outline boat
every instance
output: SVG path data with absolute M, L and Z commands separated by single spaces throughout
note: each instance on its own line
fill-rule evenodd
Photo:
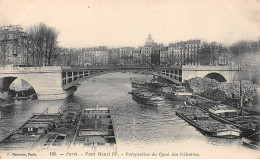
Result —
M 16 95 L 16 97 L 14 97 L 18 100 L 26 100 L 30 99 L 30 95 L 28 95 L 23 91 L 19 92 L 17 92 Z
M 92 150 L 103 149 L 101 148 L 116 150 L 116 139 L 114 127 L 113 122 L 109 108 L 105 107 L 97 107 L 95 108 L 87 108 L 83 109 L 77 127 L 76 132 L 73 139 L 73 146 L 78 147 L 84 147 L 87 149 Z
M 172 87 L 162 88 L 162 90 L 165 96 L 165 98 L 170 100 L 177 101 L 182 101 L 187 100 L 193 96 L 193 93 L 189 92 L 184 88 L 186 87 L 180 86 L 176 86 Z
M 134 89 L 133 91 L 132 89 L 131 95 L 132 93 L 132 98 L 137 101 L 143 104 L 148 105 L 152 105 L 156 106 L 162 104 L 164 102 L 164 98 L 163 97 L 156 94 L 148 91 L 145 89 Z
M 0 150 L 28 150 L 32 149 L 37 142 L 49 131 L 53 128 L 56 122 L 58 122 L 60 115 L 59 113 L 50 113 L 52 114 L 47 113 L 46 114 L 47 110 L 40 114 L 33 114 L 31 118 L 24 123 L 17 129 L 8 135 L 1 141 L 0 142 Z
M 146 82 L 136 80 L 135 78 L 130 78 L 131 82 L 133 88 L 141 88 L 146 86 L 145 83 Z
M 228 138 L 238 138 L 240 135 L 241 131 L 233 126 L 234 125 L 224 124 L 212 118 L 211 118 L 207 112 L 202 111 L 196 107 L 192 106 L 188 106 L 187 105 L 183 106 L 180 106 L 176 108 L 176 115 L 183 119 L 198 130 L 204 134 L 215 137 Z
M 242 139 L 241 139 L 243 143 L 243 145 L 247 146 L 254 149 L 260 149 L 260 144 L 259 140 L 260 136 L 260 132 L 258 132 L 252 135 L 247 138 L 246 137 L 242 137 Z
M 211 117 L 219 121 L 224 123 L 231 124 L 236 127 L 240 129 L 242 132 L 241 136 L 246 137 L 250 136 L 250 135 L 254 134 L 259 131 L 259 117 L 255 116 L 239 116 L 239 110 L 236 109 L 226 105 L 220 104 L 210 108 L 209 109 L 208 111 Z
M 163 83 L 158 81 L 158 80 L 154 78 L 150 80 L 145 82 L 145 86 L 150 90 L 155 90 L 159 89 L 163 87 L 167 87 L 169 85 L 165 83 Z
M 8 99 L 4 99 L 0 98 L 0 107 L 4 107 L 2 108 L 12 106 L 14 105 L 14 102 L 13 101 Z
M 194 96 L 197 98 L 192 98 L 186 101 L 189 105 L 195 106 L 202 111 L 209 113 L 210 117 L 211 117 L 216 120 L 225 124 L 229 124 L 234 126 L 242 131 L 241 134 L 242 137 L 247 137 L 259 131 L 259 123 L 260 119 L 259 116 L 250 115 L 245 112 L 244 111 L 244 116 L 240 116 L 239 114 L 239 110 L 233 107 L 203 98 L 199 96 Z
M 61 115 L 60 118 L 59 122 L 56 123 L 54 128 L 46 133 L 37 143 L 34 147 L 35 149 L 42 150 L 46 149 L 51 150 L 56 150 L 61 148 L 68 148 L 71 144 L 73 140 L 73 138 L 75 134 L 78 122 L 78 119 L 81 113 L 80 105 L 71 102 L 64 107 L 61 107 L 59 110 Z

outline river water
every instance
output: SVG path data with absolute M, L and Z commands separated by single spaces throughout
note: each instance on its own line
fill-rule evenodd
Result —
M 131 84 L 129 78 L 133 77 L 145 79 L 147 76 L 138 74 L 117 72 L 94 77 L 83 82 L 74 95 L 66 99 L 57 101 L 39 101 L 35 100 L 19 101 L 15 101 L 14 106 L 6 108 L 0 108 L 0 140 L 18 127 L 24 122 L 31 117 L 32 113 L 40 113 L 48 108 L 48 112 L 56 112 L 61 105 L 71 102 L 77 103 L 84 107 L 97 106 L 95 105 L 110 107 L 115 129 L 118 151 L 124 151 L 132 153 L 152 152 L 159 153 L 161 152 L 161 156 L 173 153 L 180 156 L 186 153 L 196 153 L 202 158 L 210 157 L 219 158 L 259 158 L 259 151 L 253 150 L 242 145 L 241 139 L 227 139 L 208 137 L 202 134 L 183 120 L 175 115 L 175 106 L 182 103 L 174 101 L 166 101 L 165 104 L 155 107 L 143 105 L 133 100 L 131 95 L 127 93 L 131 91 Z M 191 159 L 196 157 L 187 157 Z

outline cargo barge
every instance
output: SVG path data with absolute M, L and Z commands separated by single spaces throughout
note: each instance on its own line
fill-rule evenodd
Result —
M 131 95 L 132 93 L 132 98 L 137 101 L 143 104 L 147 105 L 151 105 L 156 106 L 162 104 L 164 102 L 164 98 L 163 97 L 156 94 L 148 91 L 144 89 L 134 89 L 136 90 L 132 90 Z
M 240 116 L 239 114 L 239 110 L 230 106 L 222 104 L 208 100 L 204 101 L 199 97 L 196 97 L 196 99 L 191 99 L 186 102 L 190 105 L 191 105 L 195 106 L 202 111 L 209 113 L 210 117 L 222 123 L 232 125 L 241 130 L 241 136 L 243 137 L 247 137 L 259 132 L 259 122 L 260 120 L 259 116 L 250 116 L 252 115 L 246 116 L 248 115 Z M 260 137 L 259 135 L 258 140 L 259 142 Z M 202 103 L 206 102 L 205 103 L 205 104 Z
M 81 113 L 80 105 L 74 103 L 70 103 L 64 107 L 60 108 L 60 112 L 61 114 L 59 122 L 55 123 L 55 124 L 52 129 L 45 134 L 37 143 L 34 147 L 39 150 L 46 150 L 44 149 L 51 150 L 57 150 L 61 148 L 68 148 L 73 140 L 74 134 L 75 134 L 78 122 L 78 119 Z
M 146 86 L 145 82 L 136 80 L 135 78 L 130 78 L 132 87 L 135 88 L 137 88 L 146 87 Z
M 176 108 L 176 115 L 183 119 L 198 130 L 204 134 L 215 137 L 230 138 L 238 138 L 240 135 L 240 130 L 236 128 L 232 125 L 224 124 L 210 117 L 209 114 L 195 107 L 191 106 L 181 106 Z
M 190 99 L 193 95 L 193 93 L 189 92 L 184 88 L 186 87 L 180 86 L 175 86 L 173 87 L 168 87 L 162 88 L 162 90 L 165 96 L 165 98 L 173 101 L 184 101 Z
M 53 129 L 55 124 L 53 123 L 57 123 L 60 119 L 60 113 L 55 113 L 49 114 L 44 111 L 43 113 L 39 114 L 33 114 L 32 117 L 23 124 L 17 129 L 11 133 L 0 142 L 0 150 L 28 150 L 32 149 L 39 140 L 41 140 L 44 135 L 48 132 Z
M 75 135 L 74 136 L 72 145 L 75 147 L 85 147 L 85 148 L 90 150 L 105 149 L 109 149 L 116 150 L 116 140 L 113 122 L 110 111 L 107 107 L 98 107 L 96 108 L 87 108 L 83 109 L 81 116 L 80 116 Z

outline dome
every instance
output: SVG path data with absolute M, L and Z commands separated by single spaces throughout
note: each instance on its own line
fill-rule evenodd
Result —
M 150 45 L 154 43 L 154 41 L 151 37 L 151 34 L 149 34 L 147 39 L 145 43 L 146 45 Z

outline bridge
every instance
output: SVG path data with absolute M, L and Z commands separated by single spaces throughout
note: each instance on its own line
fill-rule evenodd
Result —
M 4 95 L 8 91 L 9 87 L 13 81 L 17 78 L 23 79 L 31 85 L 34 89 L 36 93 L 39 100 L 52 100 L 63 99 L 70 95 L 74 93 L 81 82 L 89 78 L 103 74 L 121 71 L 150 71 L 150 75 L 160 75 L 157 73 L 155 73 L 151 67 L 134 67 L 130 66 L 102 67 L 67 67 L 55 66 L 33 67 L 18 67 L 9 66 L 5 67 L 0 67 L 0 92 Z M 229 82 L 236 79 L 238 76 L 238 68 L 234 67 L 220 66 L 188 66 L 184 66 L 164 67 L 157 67 L 157 72 L 161 73 L 160 76 L 162 76 L 170 82 L 179 85 L 185 80 L 195 77 L 207 77 L 219 80 L 220 81 L 225 81 Z
M 8 97 L 8 91 L 9 87 L 13 81 L 17 78 L 22 79 L 30 84 L 34 89 L 36 93 L 39 100 L 54 100 L 63 99 L 70 95 L 74 93 L 81 82 L 91 77 L 98 76 L 103 74 L 121 71 L 127 70 L 128 71 L 136 71 L 153 70 L 149 67 L 115 66 L 117 67 L 68 67 L 54 66 L 32 67 L 21 67 L 7 66 L 5 67 L 0 67 L 0 88 L 1 96 Z M 181 75 L 179 75 L 181 70 L 179 66 L 174 67 L 160 67 L 158 68 L 162 73 L 169 81 L 177 84 L 181 84 Z

